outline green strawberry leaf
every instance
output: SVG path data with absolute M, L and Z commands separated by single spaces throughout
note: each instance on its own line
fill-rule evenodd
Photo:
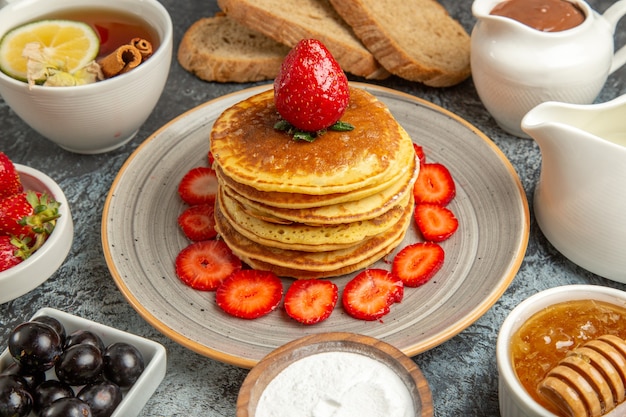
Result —
M 323 135 L 326 131 L 326 129 L 320 130 L 316 132 L 308 132 L 297 129 L 288 122 L 282 119 L 275 123 L 274 128 L 275 130 L 283 131 L 292 136 L 294 140 L 300 140 L 308 142 L 312 142 L 319 136 Z M 328 128 L 330 130 L 344 132 L 353 130 L 354 126 L 352 124 L 345 122 L 339 121 L 334 124 Z

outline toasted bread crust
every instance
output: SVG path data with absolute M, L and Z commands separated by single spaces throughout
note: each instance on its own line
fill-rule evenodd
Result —
M 460 23 L 452 18 L 443 6 L 434 0 L 329 0 L 336 10 L 354 30 L 355 33 L 383 66 L 394 75 L 413 81 L 418 81 L 433 87 L 444 87 L 454 85 L 468 78 L 470 74 L 470 37 Z
M 283 60 L 290 48 L 242 25 L 221 13 L 213 17 L 200 19 L 190 26 L 184 35 L 179 46 L 177 57 L 181 66 L 201 79 L 206 81 L 229 82 L 252 82 L 273 79 L 277 75 Z
M 389 72 L 384 69 L 356 36 L 350 27 L 336 12 L 327 0 L 300 0 L 292 5 L 281 0 L 218 0 L 218 5 L 228 16 L 246 26 L 254 29 L 279 42 L 292 47 L 303 38 L 315 38 L 324 43 L 344 70 L 352 74 L 370 79 L 383 79 L 389 76 Z

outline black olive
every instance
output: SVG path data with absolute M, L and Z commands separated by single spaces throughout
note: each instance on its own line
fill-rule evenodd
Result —
M 10 333 L 8 344 L 9 350 L 14 359 L 25 369 L 39 371 L 45 371 L 52 368 L 62 353 L 62 345 L 60 336 L 52 327 L 46 324 L 38 322 L 26 322 L 19 325 Z
M 100 336 L 88 330 L 76 330 L 67 336 L 63 347 L 66 349 L 72 346 L 79 344 L 90 344 L 97 347 L 103 353 L 105 349 L 105 345 Z
M 109 345 L 106 349 L 103 357 L 104 361 L 104 376 L 110 381 L 115 383 L 121 387 L 130 387 L 135 383 L 145 368 L 142 353 L 135 347 L 127 343 L 121 342 Z
M 30 321 L 40 322 L 46 324 L 47 324 L 57 331 L 61 339 L 62 343 L 65 341 L 66 333 L 65 327 L 63 325 L 60 321 L 53 317 L 45 315 L 41 315 L 34 318 Z
M 100 377 L 103 364 L 103 359 L 101 351 L 95 346 L 88 344 L 78 344 L 66 349 L 61 356 L 55 367 L 55 372 L 58 379 L 71 385 L 83 385 L 96 380 Z
M 0 373 L 0 375 L 17 375 L 23 378 L 26 383 L 28 387 L 28 390 L 32 393 L 33 389 L 45 380 L 46 376 L 44 371 L 35 371 L 23 369 L 17 362 L 13 362 L 6 368 Z
M 89 384 L 82 388 L 77 395 L 77 397 L 87 403 L 90 407 L 93 417 L 110 417 L 122 400 L 122 393 L 120 387 L 112 382 L 104 381 L 97 383 Z
M 33 408 L 36 413 L 38 413 L 55 401 L 61 398 L 69 398 L 74 397 L 74 391 L 69 385 L 61 381 L 50 379 L 39 384 L 33 391 Z
M 33 400 L 31 395 L 28 390 L 26 382 L 20 377 L 16 375 L 4 375 L 0 377 L 0 417 L 23 417 L 28 415 L 32 411 Z
M 47 407 L 42 410 L 39 417 L 92 417 L 92 415 L 89 406 L 81 400 L 75 397 L 73 398 L 62 398 L 55 401 Z

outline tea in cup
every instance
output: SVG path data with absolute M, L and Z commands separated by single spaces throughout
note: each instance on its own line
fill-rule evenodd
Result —
M 22 0 L 12 2 L 0 9 L 0 39 L 12 30 L 28 23 L 51 19 L 80 21 L 97 28 L 100 39 L 100 61 L 121 45 L 112 42 L 124 42 L 123 38 L 148 39 L 153 49 L 150 55 L 137 66 L 118 75 L 88 84 L 68 86 L 50 86 L 21 80 L 0 71 L 0 95 L 17 115 L 38 133 L 65 149 L 77 153 L 92 154 L 105 152 L 118 148 L 132 139 L 153 110 L 164 88 L 169 71 L 172 53 L 173 32 L 171 19 L 166 9 L 156 0 L 42 0 Z

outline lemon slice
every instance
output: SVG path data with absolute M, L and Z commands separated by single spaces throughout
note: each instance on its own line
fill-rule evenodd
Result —
M 100 44 L 98 36 L 90 26 L 82 22 L 66 20 L 42 20 L 20 26 L 10 31 L 0 41 L 0 70 L 10 76 L 23 81 L 27 81 L 27 65 L 28 59 L 22 55 L 26 45 L 36 43 L 40 44 L 48 65 L 71 74 L 81 69 L 95 59 L 98 53 Z

